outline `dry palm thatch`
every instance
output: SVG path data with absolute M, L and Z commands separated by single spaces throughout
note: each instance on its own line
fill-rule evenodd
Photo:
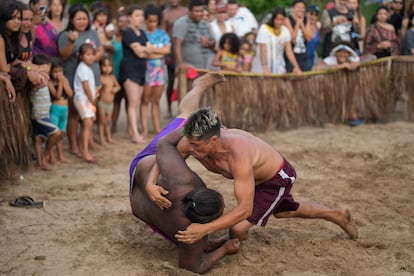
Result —
M 308 72 L 299 77 L 289 74 L 265 77 L 259 74 L 245 73 L 241 74 L 224 72 L 228 81 L 215 87 L 213 93 L 206 93 L 206 103 L 219 113 L 225 125 L 255 131 L 264 131 L 274 129 L 292 128 L 305 125 L 313 125 L 320 126 L 326 123 L 343 123 L 353 118 L 379 119 L 386 121 L 393 112 L 397 98 L 403 90 L 409 92 L 408 117 L 413 118 L 414 106 L 414 83 L 414 79 L 407 76 L 414 76 L 413 59 L 389 58 L 387 59 L 377 60 L 364 64 L 356 71 L 336 70 Z M 204 69 L 198 72 L 206 72 Z
M 406 112 L 405 117 L 407 120 L 414 121 L 414 57 L 408 56 L 410 57 L 402 57 L 394 58 L 392 65 L 391 72 L 392 85 L 392 89 L 397 92 L 396 96 L 393 100 L 395 101 L 399 98 L 404 98 L 406 102 Z
M 29 113 L 30 104 L 26 93 L 17 93 L 16 102 L 10 104 L 3 83 L 0 81 L 0 165 L 0 179 L 11 177 L 16 170 L 27 170 L 30 164 L 31 158 L 31 152 L 29 146 L 29 140 L 31 127 Z

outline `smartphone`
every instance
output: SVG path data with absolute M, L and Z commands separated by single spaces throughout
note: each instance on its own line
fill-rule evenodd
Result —
M 47 6 L 45 5 L 41 5 L 39 8 L 41 15 L 45 15 L 47 10 Z

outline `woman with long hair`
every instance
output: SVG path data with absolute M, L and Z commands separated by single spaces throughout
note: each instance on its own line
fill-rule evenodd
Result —
M 89 11 L 81 4 L 74 4 L 69 11 L 69 21 L 65 30 L 60 35 L 58 41 L 59 52 L 64 62 L 64 72 L 69 82 L 73 87 L 74 77 L 78 62 L 78 56 L 79 48 L 82 44 L 87 43 L 91 44 L 95 49 L 95 59 L 91 66 L 94 74 L 96 87 L 100 87 L 101 83 L 99 61 L 103 57 L 104 51 L 99 38 L 95 31 L 91 30 L 90 26 Z M 79 148 L 77 142 L 77 132 L 79 119 L 79 115 L 73 105 L 73 101 L 69 100 L 69 112 L 67 130 L 68 139 L 71 152 L 79 156 Z
M 366 37 L 364 42 L 365 54 L 373 54 L 379 58 L 398 55 L 400 54 L 400 48 L 398 39 L 393 25 L 386 22 L 390 16 L 390 10 L 385 6 L 379 6 L 376 12 L 376 22 L 369 27 L 367 33 Z

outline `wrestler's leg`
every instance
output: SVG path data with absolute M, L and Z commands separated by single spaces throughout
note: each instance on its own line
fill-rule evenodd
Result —
M 179 107 L 179 113 L 178 117 L 182 117 L 187 118 L 189 115 L 200 107 L 200 102 L 205 91 L 217 84 L 225 81 L 225 77 L 221 74 L 216 72 L 208 72 L 194 81 L 192 89 L 181 99 Z
M 248 237 L 248 230 L 255 225 L 246 220 L 244 220 L 231 227 L 229 233 L 230 239 L 237 238 L 241 241 L 246 240 Z
M 298 201 L 300 205 L 297 211 L 290 211 L 278 213 L 273 216 L 280 218 L 287 218 L 298 217 L 302 218 L 323 219 L 334 223 L 341 227 L 352 239 L 357 239 L 358 233 L 356 226 L 352 222 L 351 215 L 348 209 L 332 209 L 328 207 L 322 205 L 308 200 L 301 200 L 303 201 Z

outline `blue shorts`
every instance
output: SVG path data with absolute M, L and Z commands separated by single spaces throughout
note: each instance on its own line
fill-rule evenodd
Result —
M 33 129 L 34 137 L 41 136 L 45 138 L 59 131 L 59 129 L 56 125 L 51 122 L 50 118 L 46 117 L 41 119 L 36 120 L 32 120 Z
M 57 126 L 61 131 L 66 132 L 67 121 L 68 117 L 68 106 L 66 106 L 53 104 L 51 105 L 50 114 L 50 121 Z

